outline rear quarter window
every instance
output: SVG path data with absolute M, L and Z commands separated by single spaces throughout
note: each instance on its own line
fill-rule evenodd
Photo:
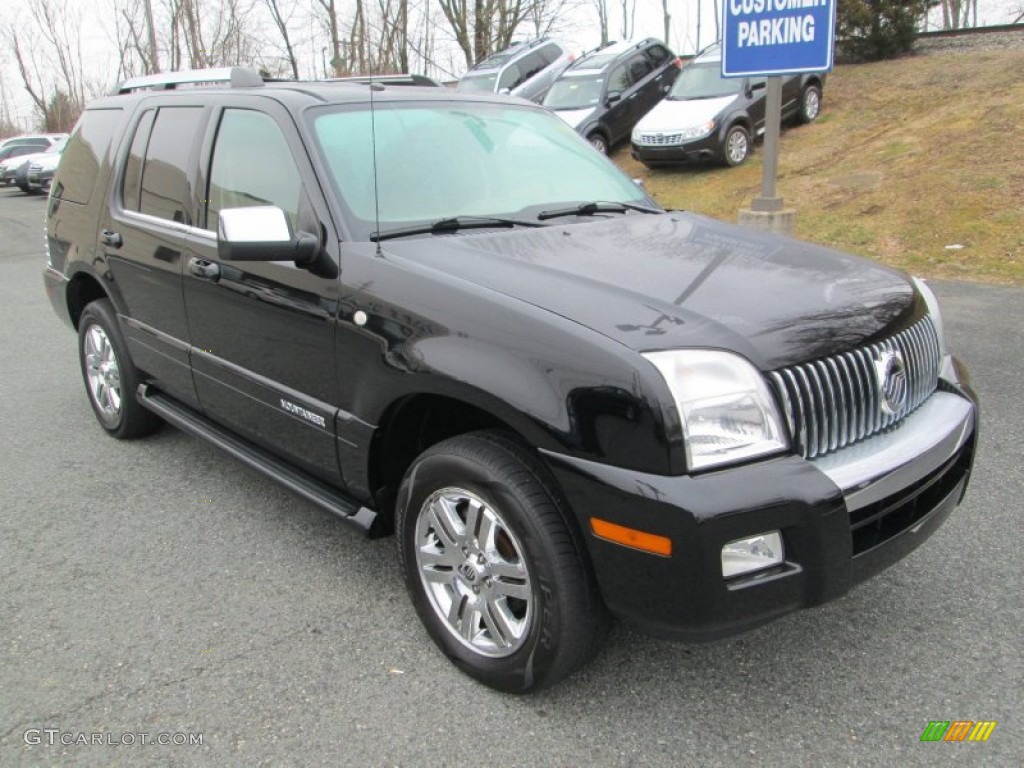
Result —
M 56 177 L 53 183 L 54 196 L 64 200 L 87 205 L 99 176 L 99 170 L 105 159 L 122 116 L 121 108 L 87 110 L 80 119 L 63 153 Z

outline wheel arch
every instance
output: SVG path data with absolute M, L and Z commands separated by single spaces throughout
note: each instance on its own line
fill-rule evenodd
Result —
M 403 396 L 392 402 L 383 413 L 372 439 L 367 460 L 367 481 L 379 512 L 393 522 L 395 496 L 407 469 L 422 452 L 448 438 L 477 431 L 500 431 L 530 450 L 534 442 L 527 438 L 525 429 L 508 418 L 497 415 L 492 410 L 450 394 L 428 393 L 416 393 Z
M 72 275 L 69 279 L 65 294 L 65 298 L 69 317 L 74 328 L 78 329 L 80 317 L 86 306 L 94 301 L 106 298 L 111 298 L 97 277 L 88 271 L 82 270 Z

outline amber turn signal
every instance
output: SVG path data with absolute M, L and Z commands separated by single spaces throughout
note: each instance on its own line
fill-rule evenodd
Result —
M 591 517 L 590 522 L 593 533 L 600 538 L 635 549 L 663 556 L 670 556 L 672 551 L 672 541 L 667 537 L 658 535 L 619 525 L 597 518 Z

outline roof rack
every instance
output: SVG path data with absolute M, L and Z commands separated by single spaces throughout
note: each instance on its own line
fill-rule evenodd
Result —
M 403 73 L 401 74 L 371 75 L 364 75 L 335 78 L 328 78 L 325 82 L 347 82 L 368 84 L 373 83 L 388 85 L 407 85 L 441 87 L 439 82 L 427 76 L 418 74 Z
M 129 79 L 118 85 L 113 92 L 116 95 L 147 89 L 158 90 L 171 90 L 180 85 L 201 85 L 217 83 L 226 83 L 233 87 L 260 87 L 264 85 L 264 80 L 256 70 L 245 67 L 217 68 L 179 71 L 142 76 Z

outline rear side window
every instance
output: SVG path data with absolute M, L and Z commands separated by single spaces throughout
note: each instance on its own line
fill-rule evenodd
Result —
M 562 51 L 558 45 L 553 43 L 550 43 L 543 46 L 538 52 L 545 63 L 545 65 L 549 65 L 553 63 L 562 55 Z
M 544 69 L 548 65 L 538 52 L 533 52 L 518 62 L 519 69 L 523 73 L 522 82 L 533 77 Z
M 53 183 L 53 197 L 81 204 L 87 204 L 99 175 L 99 169 L 109 148 L 122 115 L 122 109 L 93 109 L 83 113 L 63 153 L 56 178 Z
M 511 90 L 519 86 L 526 79 L 522 76 L 518 63 L 512 63 L 502 72 L 498 86 L 500 90 L 507 88 Z
M 187 177 L 187 170 L 195 137 L 203 116 L 203 107 L 161 107 L 157 113 L 146 151 L 141 180 L 139 211 L 144 214 L 186 224 L 192 223 L 188 214 L 190 195 Z
M 125 170 L 122 185 L 122 199 L 124 207 L 128 210 L 139 212 L 140 208 L 140 196 L 142 171 L 146 148 L 156 111 L 149 110 L 143 116 L 136 129 L 125 166 Z
M 664 63 L 670 58 L 671 54 L 664 46 L 658 45 L 653 45 L 647 49 L 647 53 L 655 65 L 658 66 Z
M 638 83 L 651 73 L 652 67 L 650 60 L 642 54 L 638 54 L 630 59 L 628 63 L 628 67 L 629 81 L 631 85 Z

